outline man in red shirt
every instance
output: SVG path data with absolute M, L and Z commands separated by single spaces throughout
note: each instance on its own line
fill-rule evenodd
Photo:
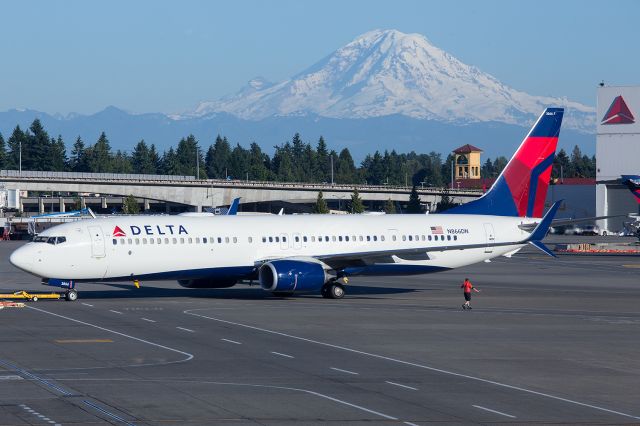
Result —
M 465 302 L 462 306 L 463 310 L 470 309 L 472 309 L 470 305 L 471 295 L 471 291 L 480 292 L 480 290 L 476 289 L 472 284 L 468 278 L 466 278 L 461 286 L 463 289 L 464 294 Z

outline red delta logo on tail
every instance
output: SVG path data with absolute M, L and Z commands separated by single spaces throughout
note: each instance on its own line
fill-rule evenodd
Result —
M 490 190 L 478 199 L 446 211 L 447 213 L 462 214 L 474 214 L 525 217 L 542 217 L 547 192 L 550 181 L 551 172 L 559 135 L 564 109 L 560 108 L 547 108 L 538 119 Z
M 114 231 L 113 229 L 112 236 L 115 237 L 126 237 L 126 233 L 118 226 L 115 226 Z
M 621 95 L 620 95 L 615 98 L 607 111 L 604 116 L 601 122 L 602 125 L 621 124 L 631 124 L 635 123 L 634 117 L 626 103 Z

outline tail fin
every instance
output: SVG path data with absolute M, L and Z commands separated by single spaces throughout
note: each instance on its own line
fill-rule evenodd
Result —
M 621 179 L 624 183 L 634 195 L 636 201 L 640 204 L 640 176 L 632 175 L 621 175 Z
M 226 214 L 227 215 L 237 215 L 238 210 L 239 206 L 240 198 L 242 197 L 237 197 L 239 198 L 234 198 Z
M 547 192 L 564 110 L 563 108 L 547 108 L 538 119 L 492 187 L 488 192 L 478 199 L 449 210 L 445 213 L 532 217 L 541 217 L 544 209 L 544 204 Z

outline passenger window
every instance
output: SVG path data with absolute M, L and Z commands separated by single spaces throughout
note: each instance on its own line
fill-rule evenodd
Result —
M 207 237 L 203 237 L 202 240 L 203 244 L 206 244 L 207 242 Z
M 303 242 L 307 242 L 307 236 L 303 236 Z
M 50 237 L 47 239 L 47 243 L 50 244 L 55 245 L 56 237 Z
M 155 244 L 155 240 L 154 238 L 150 238 L 149 241 L 149 242 L 151 245 Z
M 279 236 L 276 236 L 275 238 L 275 242 L 279 242 Z
M 117 245 L 117 240 L 115 239 L 113 239 L 113 245 Z
M 432 240 L 432 236 L 430 234 L 428 237 L 428 241 L 431 241 Z
M 66 237 L 60 236 L 62 237 L 57 237 L 56 244 L 60 244 L 66 242 Z
M 396 235 L 392 235 L 392 240 L 395 241 L 397 240 L 397 236 Z
M 193 240 L 190 236 L 187 240 L 189 244 L 192 244 L 193 242 Z
M 336 240 L 336 236 L 334 236 L 336 235 L 332 236 L 332 241 L 335 242 Z
M 161 245 L 162 241 L 162 238 L 159 238 L 158 236 L 157 240 L 157 244 L 160 245 Z
M 409 241 L 412 241 L 413 240 L 413 236 L 411 235 L 409 235 L 408 238 Z
M 299 237 L 297 236 L 295 236 L 295 242 L 299 242 Z
M 329 242 L 329 236 L 325 236 L 325 242 Z
M 164 241 L 165 244 L 169 244 L 169 238 L 165 238 Z
M 356 236 L 354 235 L 352 235 L 352 241 L 355 241 L 353 242 L 357 241 Z
M 248 242 L 251 243 L 252 243 L 252 237 L 248 237 Z
M 229 243 L 229 237 L 225 237 L 225 243 Z
M 441 235 L 440 238 L 441 241 L 444 241 L 445 238 L 444 235 Z
M 200 239 L 201 238 L 197 237 L 196 236 L 195 241 L 198 245 L 200 243 Z M 206 243 L 206 238 L 205 241 Z
M 126 244 L 126 240 L 123 238 L 120 239 L 120 244 L 122 245 Z
M 222 238 L 220 237 L 217 238 L 218 243 L 222 243 Z
M 406 241 L 406 235 L 403 235 L 402 237 L 402 241 Z
M 132 243 L 132 239 L 130 238 L 127 240 L 129 245 L 133 244 Z
M 215 242 L 215 238 L 210 236 L 209 239 L 209 243 L 212 244 Z
M 142 239 L 142 242 L 145 246 L 147 243 L 147 239 L 146 237 Z
M 359 241 L 363 241 L 363 237 L 361 234 L 359 237 Z
M 282 239 L 283 242 L 286 242 L 287 241 L 287 237 L 285 236 L 283 236 Z
M 368 235 L 367 234 L 366 239 L 367 241 L 371 241 L 371 237 Z
M 311 236 L 311 242 L 315 242 L 315 236 Z
M 385 241 L 385 238 L 383 234 L 381 237 L 381 241 Z
M 177 238 L 173 237 L 175 238 L 172 238 L 172 244 L 177 244 Z
M 373 237 L 373 241 L 377 241 L 377 237 L 375 234 Z
M 237 243 L 237 237 L 233 237 L 233 243 Z
M 451 241 L 449 240 L 451 240 L 451 235 L 447 235 L 447 240 Z
M 456 242 L 457 240 L 457 235 L 453 235 L 455 236 L 453 237 Z
M 266 243 L 267 239 L 267 238 L 263 236 L 262 238 L 262 242 L 265 243 Z
M 273 237 L 269 237 L 269 241 L 270 243 L 273 242 Z
M 339 236 L 338 239 L 341 243 L 343 241 L 343 237 L 341 236 Z
M 415 235 L 415 241 L 419 241 L 419 235 Z
M 422 235 L 421 237 L 422 241 L 425 241 L 425 235 Z
M 185 240 L 182 236 L 180 239 L 180 244 L 184 244 L 185 242 Z
M 349 236 L 345 236 L 345 241 L 349 242 L 347 241 L 349 241 Z

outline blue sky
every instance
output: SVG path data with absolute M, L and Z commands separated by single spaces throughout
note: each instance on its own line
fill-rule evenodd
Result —
M 564 96 L 589 105 L 595 105 L 595 89 L 600 79 L 612 85 L 640 85 L 640 29 L 640 2 L 631 0 L 608 3 L 600 1 L 457 1 L 367 0 L 269 1 L 263 0 L 209 1 L 129 1 L 44 0 L 3 2 L 0 30 L 0 109 L 29 108 L 52 113 L 93 113 L 111 104 L 135 112 L 180 112 L 193 107 L 201 100 L 211 100 L 236 91 L 254 76 L 262 76 L 271 81 L 281 81 L 300 71 L 363 33 L 376 28 L 423 34 L 434 44 L 466 63 L 476 66 L 514 88 L 536 95 Z

